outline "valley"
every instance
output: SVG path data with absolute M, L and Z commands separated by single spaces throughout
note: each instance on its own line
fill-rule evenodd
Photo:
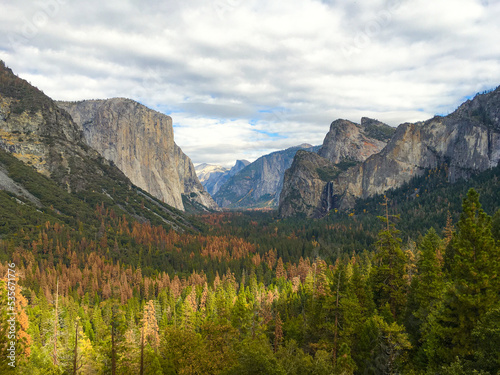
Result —
M 16 270 L 15 289 L 7 276 L 0 281 L 0 347 L 3 353 L 10 347 L 8 315 L 15 311 L 15 368 L 7 356 L 0 357 L 1 374 L 327 374 L 497 374 L 500 368 L 500 293 L 500 88 L 474 96 L 450 114 L 415 123 L 404 123 L 395 128 L 365 116 L 357 123 L 343 119 L 333 121 L 321 145 L 314 146 L 297 139 L 296 146 L 263 155 L 252 162 L 238 159 L 232 168 L 193 163 L 174 141 L 173 119 L 127 98 L 56 102 L 0 63 L 0 275 Z

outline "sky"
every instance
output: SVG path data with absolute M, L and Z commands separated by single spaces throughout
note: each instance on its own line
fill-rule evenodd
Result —
M 476 93 L 500 86 L 500 1 L 486 0 L 216 0 L 87 0 L 83 1 L 59 0 L 0 0 L 0 57 L 14 72 L 57 100 L 75 100 L 126 97 L 173 117 L 175 141 L 194 162 L 232 166 L 237 159 L 254 160 L 263 154 L 304 143 L 321 144 L 333 120 L 343 118 L 359 123 L 362 116 L 374 118 L 394 126 L 404 122 L 423 121 L 437 114 L 446 115 Z

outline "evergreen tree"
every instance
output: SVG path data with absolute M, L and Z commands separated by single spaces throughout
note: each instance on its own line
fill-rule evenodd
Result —
M 497 242 L 500 242 L 500 209 L 498 209 L 495 213 L 492 219 L 492 234 L 494 238 Z
M 264 337 L 259 337 L 254 340 L 248 339 L 241 343 L 238 352 L 238 363 L 231 368 L 223 372 L 224 375 L 259 375 L 263 374 L 272 375 L 285 375 L 286 373 L 277 360 L 270 346 Z
M 351 351 L 349 347 L 346 343 L 343 343 L 340 348 L 339 355 L 336 361 L 335 373 L 339 375 L 352 375 L 356 369 L 355 363 L 351 357 Z
M 423 339 L 422 336 L 430 333 L 429 319 L 430 312 L 434 311 L 441 301 L 444 288 L 444 282 L 443 275 L 439 259 L 443 246 L 443 242 L 432 227 L 424 237 L 419 247 L 419 257 L 417 263 L 417 273 L 413 278 L 408 299 L 408 308 L 406 326 L 413 339 L 413 343 L 416 350 Z M 424 361 L 425 356 L 420 353 L 417 357 Z
M 462 212 L 458 225 L 458 232 L 451 242 L 452 256 L 447 258 L 449 273 L 449 284 L 445 294 L 442 306 L 435 314 L 432 333 L 429 338 L 427 351 L 434 364 L 450 363 L 457 357 L 468 361 L 474 359 L 474 354 L 477 346 L 472 333 L 477 327 L 481 318 L 486 316 L 488 312 L 499 306 L 500 298 L 498 291 L 500 283 L 499 274 L 500 251 L 491 234 L 491 219 L 483 210 L 479 202 L 479 195 L 474 189 L 470 189 L 462 205 Z
M 405 277 L 405 273 L 406 257 L 400 246 L 401 240 L 398 236 L 399 232 L 389 220 L 389 215 L 379 218 L 386 224 L 386 228 L 380 231 L 378 235 L 377 248 L 377 252 L 374 259 L 374 263 L 371 276 L 375 302 L 379 309 L 384 309 L 387 303 L 394 320 L 400 321 L 406 304 L 406 295 L 408 287 Z

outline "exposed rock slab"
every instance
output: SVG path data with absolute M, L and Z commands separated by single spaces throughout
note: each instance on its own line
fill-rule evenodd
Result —
M 300 150 L 296 154 L 291 167 L 285 172 L 283 189 L 280 196 L 279 209 L 280 216 L 286 217 L 301 213 L 309 217 L 319 217 L 327 213 L 330 208 L 328 198 L 331 187 L 331 181 L 341 171 L 328 160 L 314 153 Z
M 86 142 L 95 149 L 106 159 L 113 162 L 134 184 L 147 191 L 155 197 L 176 208 L 183 210 L 184 206 L 182 198 L 183 194 L 206 207 L 213 209 L 218 208 L 209 194 L 205 192 L 196 175 L 194 167 L 191 161 L 174 142 L 172 119 L 168 116 L 148 108 L 130 99 L 118 98 L 103 100 L 89 100 L 77 102 L 58 102 L 59 106 L 69 112 L 75 121 L 81 128 Z

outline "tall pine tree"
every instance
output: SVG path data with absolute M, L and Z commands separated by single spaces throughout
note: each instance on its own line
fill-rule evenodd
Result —
M 427 352 L 435 364 L 450 363 L 457 357 L 461 358 L 467 361 L 473 360 L 477 344 L 472 333 L 484 316 L 500 304 L 499 287 L 499 270 L 500 252 L 491 234 L 491 219 L 483 210 L 479 201 L 479 194 L 471 188 L 463 202 L 461 216 L 457 226 L 458 230 L 450 244 L 451 256 L 446 256 L 446 267 L 449 271 L 449 284 L 445 294 L 442 306 L 436 314 L 433 325 L 433 331 L 429 339 L 429 348 Z
M 377 306 L 381 311 L 388 307 L 394 320 L 400 321 L 406 304 L 406 295 L 408 287 L 405 277 L 405 273 L 406 257 L 400 246 L 402 240 L 398 237 L 399 232 L 389 220 L 389 216 L 387 213 L 386 217 L 380 217 L 387 227 L 378 233 L 378 240 L 376 244 L 377 250 L 371 276 L 375 302 Z

